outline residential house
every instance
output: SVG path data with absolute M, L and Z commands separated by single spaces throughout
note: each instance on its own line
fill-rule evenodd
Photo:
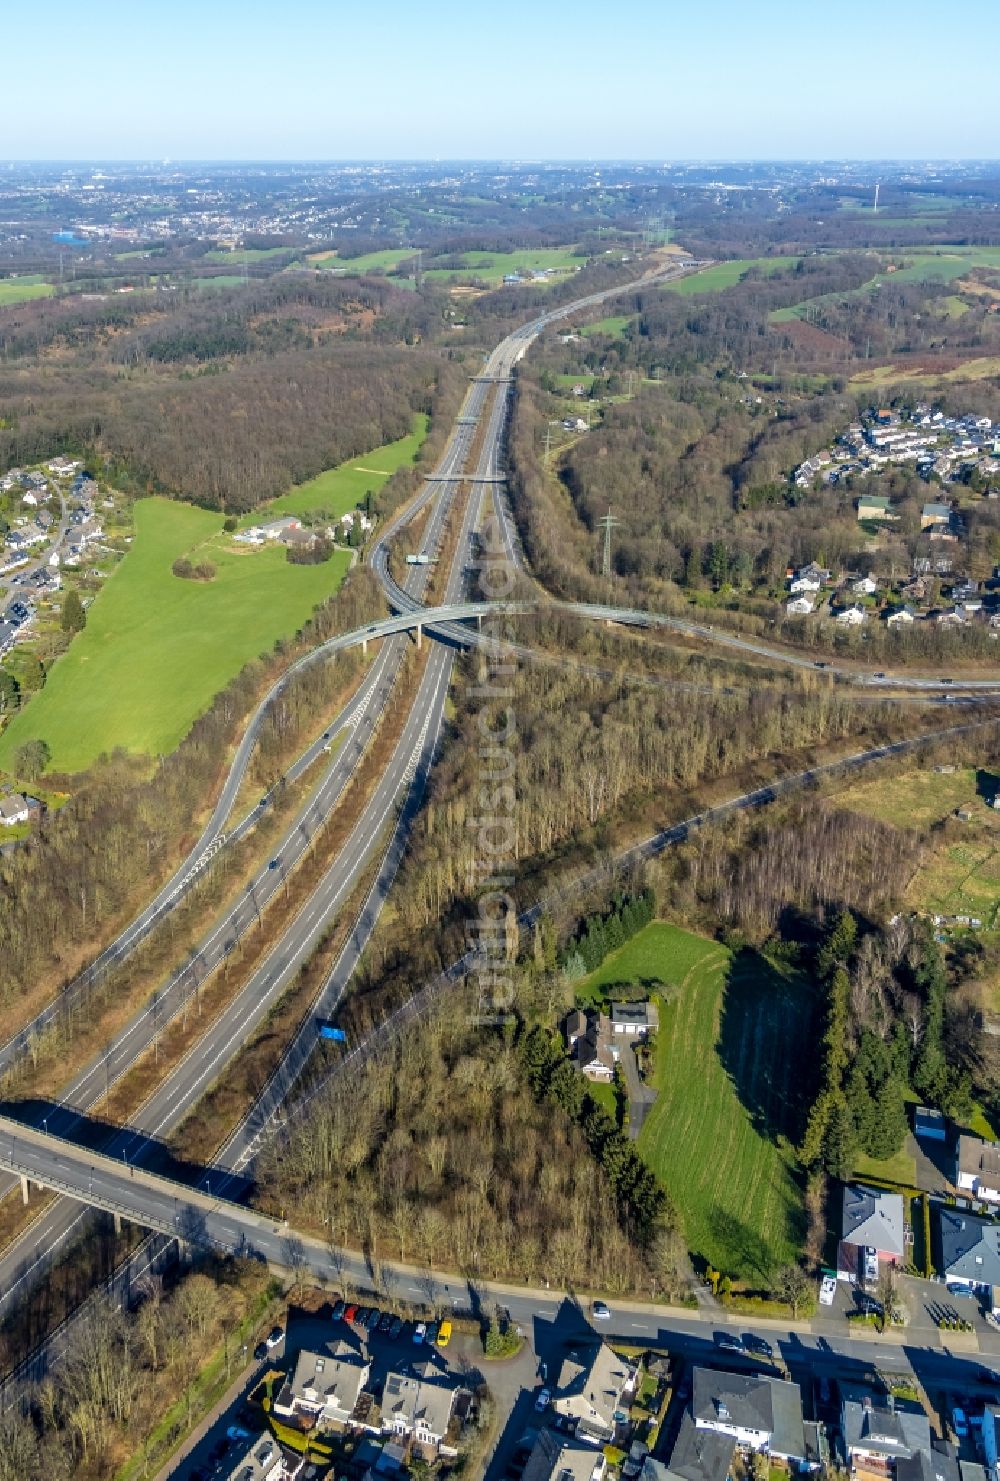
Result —
M 421 1445 L 446 1454 L 456 1454 L 455 1448 L 445 1443 L 457 1395 L 459 1390 L 449 1384 L 429 1381 L 424 1377 L 389 1372 L 386 1376 L 381 1404 L 382 1430 L 400 1437 L 411 1438 Z
M 797 578 L 809 578 L 818 580 L 821 585 L 829 583 L 832 576 L 830 569 L 821 567 L 813 560 L 796 572 Z
M 786 613 L 789 615 L 806 615 L 812 613 L 814 609 L 814 605 L 810 597 L 802 595 L 792 599 L 786 603 Z
M 266 537 L 262 526 L 255 525 L 237 532 L 233 536 L 234 541 L 245 544 L 256 546 L 263 545 Z
M 212 1474 L 212 1481 L 291 1481 L 300 1474 L 306 1464 L 304 1456 L 288 1456 L 283 1453 L 276 1440 L 268 1433 L 245 1441 L 235 1461 L 231 1454 L 222 1459 Z
M 329 1345 L 325 1353 L 302 1350 L 299 1354 L 293 1373 L 287 1376 L 274 1402 L 274 1412 L 280 1417 L 304 1416 L 326 1423 L 348 1424 L 354 1412 L 370 1372 L 371 1362 L 347 1342 L 339 1341 Z
M 1000 1202 L 1000 1145 L 970 1135 L 959 1135 L 956 1157 L 955 1185 L 961 1190 L 971 1192 L 976 1198 L 991 1202 Z M 1000 796 L 999 792 L 994 800 L 994 807 Z
M 821 589 L 822 583 L 818 578 L 811 575 L 795 576 L 789 583 L 789 589 L 791 594 L 816 593 Z
M 880 496 L 864 495 L 857 500 L 857 521 L 881 521 L 892 520 L 899 517 L 892 513 L 889 498 Z
M 1000 1286 L 1000 1225 L 957 1209 L 940 1205 L 938 1211 L 941 1258 L 940 1267 L 948 1285 L 971 1293 L 985 1295 L 992 1302 L 993 1287 Z
M 666 1469 L 666 1477 L 662 1481 L 728 1481 L 737 1445 L 735 1437 L 730 1433 L 698 1426 L 690 1412 L 684 1413 Z M 638 1481 L 648 1481 L 644 1472 Z
M 910 1457 L 902 1456 L 895 1461 L 895 1481 L 962 1481 L 962 1474 L 959 1461 L 932 1442 L 932 1448 L 928 1451 L 920 1450 Z
M 807 1459 L 800 1390 L 797 1384 L 760 1374 L 718 1372 L 701 1368 L 694 1368 L 691 1412 L 696 1428 L 731 1436 L 742 1449 L 765 1452 L 776 1458 L 800 1464 Z
M 897 1460 L 911 1458 L 921 1452 L 931 1453 L 931 1435 L 928 1417 L 918 1406 L 895 1401 L 891 1394 L 862 1385 L 854 1385 L 842 1380 L 839 1384 L 841 1397 L 841 1430 L 842 1442 L 851 1467 L 889 1474 Z
M 588 1078 L 609 1084 L 613 1077 L 619 1053 L 613 1042 L 610 1019 L 605 1014 L 592 1010 L 586 1013 L 578 1010 L 568 1016 L 564 1028 L 567 1046 L 573 1066 Z
M 917 619 L 917 615 L 909 605 L 905 605 L 892 611 L 886 616 L 886 624 L 891 627 L 911 625 Z
M 302 529 L 300 520 L 292 516 L 284 516 L 265 523 L 259 527 L 265 540 L 283 540 L 290 532 Z
M 637 1369 L 616 1353 L 605 1342 L 598 1345 L 568 1352 L 563 1359 L 554 1387 L 553 1407 L 556 1412 L 577 1421 L 576 1439 L 585 1443 L 600 1446 L 614 1441 L 620 1423 L 624 1422 L 636 1387 Z
M 878 590 L 878 582 L 869 575 L 865 575 L 854 581 L 851 587 L 852 592 L 856 595 L 863 596 L 865 595 L 870 596 L 875 594 Z
M 926 530 L 940 528 L 947 528 L 950 524 L 952 516 L 952 509 L 950 505 L 945 503 L 932 501 L 924 504 L 921 514 L 921 530 Z
M 607 1461 L 603 1451 L 543 1428 L 539 1433 L 522 1474 L 522 1481 L 604 1481 L 607 1471 Z
M 30 507 L 37 507 L 40 502 L 39 496 L 34 490 L 28 489 L 22 495 L 20 501 L 22 505 L 26 505 Z
M 658 1028 L 658 1011 L 655 1003 L 649 1001 L 632 1003 L 613 1003 L 611 1009 L 611 1029 L 615 1036 L 644 1039 Z
M 983 1417 L 982 1441 L 987 1473 L 990 1481 L 1000 1481 L 1000 1407 L 987 1404 Z
M 862 1270 L 861 1251 L 867 1248 L 875 1249 L 880 1262 L 894 1266 L 904 1260 L 906 1245 L 903 1200 L 902 1195 L 855 1185 L 845 1185 L 842 1198 L 842 1229 L 838 1255 L 838 1275 L 839 1279 L 854 1280 Z
M 837 611 L 834 615 L 837 623 L 843 626 L 861 626 L 867 621 L 867 614 L 864 609 L 855 604 Z
M 37 799 L 14 793 L 0 799 L 0 826 L 12 826 L 31 821 L 40 814 L 41 804 Z

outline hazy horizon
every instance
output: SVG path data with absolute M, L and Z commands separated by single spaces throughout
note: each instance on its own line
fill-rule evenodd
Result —
M 913 0 L 903 26 L 884 20 L 859 0 L 847 0 L 834 12 L 813 13 L 788 0 L 748 7 L 739 0 L 705 0 L 697 7 L 675 0 L 628 0 L 613 13 L 588 0 L 569 13 L 514 0 L 501 12 L 482 13 L 450 0 L 417 7 L 386 0 L 374 25 L 364 9 L 331 9 L 315 0 L 289 0 L 278 15 L 255 0 L 216 0 L 211 6 L 176 0 L 167 13 L 142 18 L 123 0 L 94 0 L 83 26 L 68 0 L 51 0 L 40 39 L 38 13 L 15 10 L 4 25 L 7 57 L 38 55 L 44 66 L 8 69 L 0 156 L 21 162 L 80 161 L 386 162 L 455 160 L 457 138 L 467 160 L 702 162 L 987 159 L 1000 154 L 1000 108 L 975 85 L 964 86 L 947 20 L 925 0 Z M 986 0 L 967 0 L 962 13 L 962 36 L 991 33 L 995 12 Z M 929 89 L 945 63 L 946 107 Z

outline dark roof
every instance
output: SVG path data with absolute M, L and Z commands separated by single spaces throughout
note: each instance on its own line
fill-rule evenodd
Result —
M 958 1461 L 935 1448 L 929 1452 L 921 1450 L 911 1457 L 900 1457 L 896 1463 L 896 1481 L 960 1481 L 960 1473 Z
M 990 1180 L 990 1186 L 995 1186 L 1000 1176 L 1000 1145 L 973 1136 L 961 1135 L 958 1141 L 958 1168 L 960 1173 Z
M 925 1413 L 896 1405 L 890 1395 L 861 1385 L 850 1385 L 841 1381 L 841 1428 L 845 1446 L 849 1450 L 855 1448 L 888 1457 L 898 1457 L 930 1449 L 930 1425 Z
M 694 1371 L 691 1411 L 696 1422 L 714 1426 L 731 1425 L 737 1428 L 754 1430 L 770 1436 L 770 1450 L 776 1455 L 805 1459 L 805 1447 L 800 1390 L 796 1384 L 759 1375 L 715 1372 L 697 1367 Z
M 685 1412 L 667 1467 L 669 1476 L 679 1481 L 726 1481 L 736 1448 L 736 1438 L 716 1431 L 697 1427 L 690 1413 Z
M 1000 1285 L 1000 1226 L 957 1210 L 941 1206 L 939 1212 L 943 1272 L 947 1277 L 984 1285 Z

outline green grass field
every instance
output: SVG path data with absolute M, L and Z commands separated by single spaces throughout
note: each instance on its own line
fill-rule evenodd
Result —
M 505 252 L 472 251 L 462 254 L 462 269 L 435 269 L 431 263 L 423 276 L 433 281 L 451 281 L 474 277 L 495 286 L 501 284 L 504 276 L 516 272 L 525 273 L 547 271 L 561 276 L 585 266 L 585 259 L 574 255 L 570 247 Z
M 55 290 L 53 285 L 38 275 L 27 275 L 20 277 L 0 279 L 0 307 L 45 297 L 52 296 Z
M 876 291 L 882 284 L 893 282 L 952 282 L 964 276 L 974 267 L 1000 268 L 1000 247 L 945 247 L 932 250 L 898 250 L 893 254 L 897 260 L 905 260 L 908 264 L 892 273 L 881 271 L 874 273 L 871 279 L 857 288 L 841 293 L 824 295 L 772 312 L 770 322 L 778 323 L 802 317 L 827 301 L 840 303 Z M 951 296 L 944 301 L 948 312 L 955 313 L 948 305 L 962 302 Z
M 664 985 L 657 1053 L 658 1098 L 641 1132 L 639 1146 L 681 1212 L 689 1248 L 719 1268 L 754 1285 L 765 1285 L 774 1266 L 797 1257 L 803 1234 L 802 1200 L 789 1152 L 778 1149 L 777 1136 L 799 1136 L 801 1065 L 810 1043 L 814 1001 L 807 983 L 798 977 L 784 978 L 754 953 L 735 957 L 722 945 L 667 924 L 652 923 L 580 985 L 581 1000 L 597 1001 L 610 983 L 639 980 Z
M 232 250 L 220 248 L 206 252 L 201 260 L 212 264 L 241 263 L 245 260 L 249 263 L 265 262 L 275 257 L 287 254 L 296 249 L 289 247 L 275 247 L 266 249 L 249 249 L 239 248 Z
M 627 326 L 633 322 L 637 316 L 633 315 L 622 315 L 618 316 L 610 316 L 583 327 L 580 332 L 586 337 L 597 335 L 619 336 L 623 333 Z
M 220 274 L 210 277 L 195 277 L 189 280 L 193 286 L 200 289 L 217 290 L 244 286 L 245 280 L 243 274 Z
M 309 257 L 308 261 L 314 267 L 335 270 L 348 276 L 359 276 L 376 270 L 389 271 L 402 262 L 417 256 L 417 248 L 395 248 L 372 252 L 351 258 L 341 258 L 335 253 L 318 254 Z
M 264 517 L 283 513 L 302 515 L 321 509 L 335 517 L 353 510 L 364 498 L 369 489 L 376 492 L 398 468 L 414 460 L 427 434 L 429 418 L 423 414 L 416 414 L 411 435 L 320 474 L 264 506 L 259 507 L 242 521 L 243 525 L 257 523 Z
M 694 294 L 721 291 L 735 285 L 748 270 L 755 268 L 771 276 L 798 264 L 799 257 L 784 257 L 740 259 L 719 263 L 701 272 L 663 284 L 661 291 L 668 291 L 688 296 Z
M 235 552 L 221 536 L 222 516 L 173 501 L 153 497 L 135 504 L 135 542 L 89 608 L 87 626 L 53 667 L 45 686 L 16 717 L 0 739 L 0 767 L 11 768 L 15 749 L 27 739 L 42 738 L 51 746 L 53 770 L 77 771 L 89 766 L 100 753 L 118 747 L 152 756 L 172 750 L 218 691 L 249 660 L 270 649 L 277 637 L 292 634 L 339 584 L 349 564 L 348 552 L 336 552 L 330 562 L 315 566 L 291 565 L 280 548 Z M 190 553 L 215 564 L 218 574 L 210 584 L 176 578 L 170 568 L 177 556 Z

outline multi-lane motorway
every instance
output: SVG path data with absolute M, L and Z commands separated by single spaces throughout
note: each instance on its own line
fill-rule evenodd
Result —
M 398 630 L 423 623 L 464 644 L 478 640 L 476 633 L 451 621 L 485 609 L 458 605 L 481 494 L 499 475 L 509 377 L 518 359 L 546 324 L 628 290 L 619 287 L 556 310 L 519 329 L 498 347 L 473 385 L 442 461 L 414 504 L 378 538 L 371 560 L 401 618 L 336 639 L 299 662 L 313 662 L 323 653 L 377 636 L 388 638 L 358 691 L 329 731 L 349 733 L 304 807 L 244 899 L 211 931 L 158 1000 L 159 1024 L 147 1005 L 126 1029 L 113 1054 L 88 1067 L 67 1091 L 65 1109 L 48 1113 L 48 1132 L 72 1130 L 72 1118 L 97 1102 L 109 1077 L 132 1065 L 203 974 L 211 969 L 283 884 L 286 876 L 344 790 L 377 719 L 388 708 L 408 642 Z M 222 1167 L 238 1169 L 252 1156 L 263 1130 L 299 1075 L 315 1044 L 314 1015 L 328 1016 L 342 994 L 390 888 L 437 741 L 454 659 L 453 647 L 434 645 L 392 755 L 347 839 L 309 897 L 235 998 L 142 1107 L 131 1128 L 114 1135 L 107 1149 L 112 1157 L 141 1162 L 150 1138 L 162 1137 L 174 1128 L 237 1053 L 308 958 L 365 869 L 378 858 L 377 874 L 354 928 L 274 1078 L 218 1159 Z M 444 610 L 423 608 L 426 567 L 412 568 L 404 587 L 391 581 L 386 545 L 401 524 L 432 504 L 422 548 L 432 559 L 439 549 L 460 474 L 475 477 L 447 582 Z M 42 1215 L 24 1238 L 0 1256 L 0 1311 L 22 1292 L 79 1223 L 78 1207 L 62 1199 Z M 211 820 L 194 854 L 120 940 L 123 955 L 169 907 L 195 864 L 220 841 L 257 735 L 263 705 L 245 734 Z M 650 625 L 651 614 L 572 606 L 585 617 Z M 296 765 L 295 776 L 316 760 L 326 741 L 318 740 Z M 0 1051 L 0 1066 L 14 1061 L 25 1045 L 16 1040 Z M 475 469 L 466 466 L 477 428 L 485 433 Z M 136 1213 L 137 1222 L 159 1223 L 149 1214 Z M 239 827 L 248 829 L 256 820 L 252 812 Z M 667 626 L 691 626 L 662 618 Z

